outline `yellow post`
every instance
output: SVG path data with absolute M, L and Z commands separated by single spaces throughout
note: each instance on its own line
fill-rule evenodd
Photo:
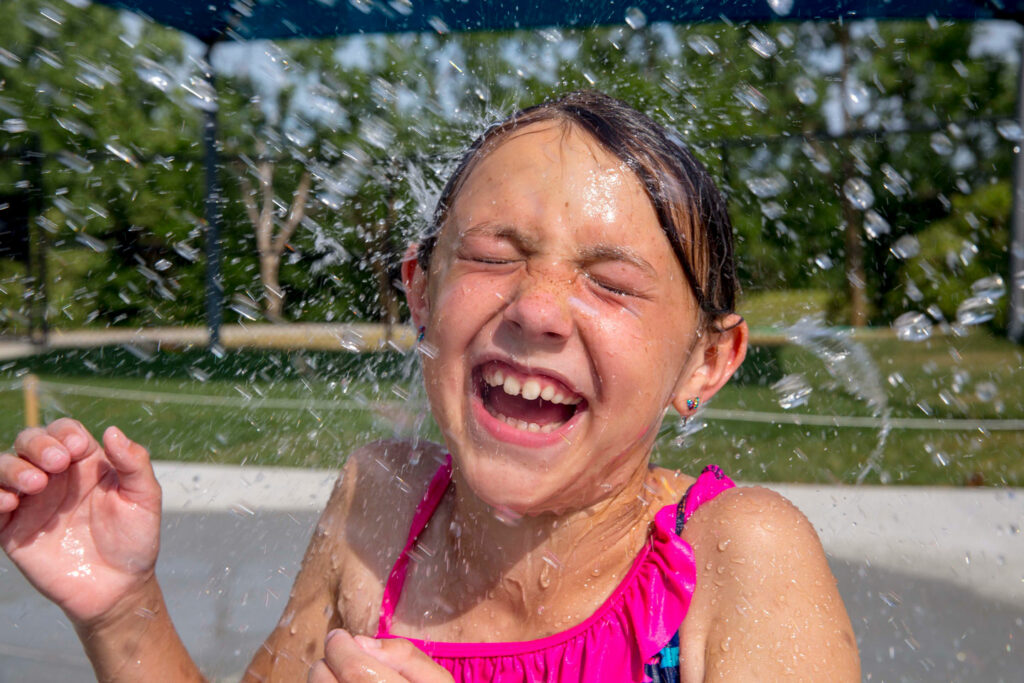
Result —
M 26 374 L 22 383 L 23 389 L 25 413 L 25 423 L 26 427 L 38 427 L 40 423 L 39 414 L 39 399 L 38 395 L 39 385 L 38 377 L 32 374 Z

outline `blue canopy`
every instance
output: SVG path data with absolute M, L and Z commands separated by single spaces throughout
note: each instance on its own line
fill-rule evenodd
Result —
M 1018 20 L 1024 16 L 1024 0 L 707 0 L 569 0 L 534 2 L 519 0 L 101 0 L 106 4 L 142 13 L 161 23 L 189 33 L 207 43 L 228 40 L 311 38 L 358 33 L 494 30 L 551 26 L 572 27 L 658 21 L 684 23 L 711 21 L 762 22 L 774 20 L 832 20 L 840 18 L 921 18 L 929 16 L 966 20 L 1000 18 Z

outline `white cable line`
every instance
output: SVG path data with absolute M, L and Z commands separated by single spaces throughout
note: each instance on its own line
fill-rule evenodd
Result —
M 958 431 L 1024 431 L 1024 419 L 905 418 L 864 417 L 719 409 L 708 408 L 701 411 L 699 417 L 710 420 L 735 421 L 803 426 L 880 429 L 887 425 L 892 429 Z M 319 400 L 256 398 L 249 399 L 208 395 L 142 391 L 74 384 L 39 381 L 40 387 L 54 393 L 78 395 L 109 399 L 158 403 L 255 409 L 349 411 L 370 409 L 377 406 L 386 408 L 405 404 L 405 402 L 375 400 L 363 402 L 356 400 L 331 401 Z M 0 387 L 0 391 L 19 389 L 20 383 Z
M 377 400 L 362 402 L 355 400 L 333 401 L 298 399 L 279 399 L 254 397 L 250 399 L 198 394 L 184 394 L 165 392 L 154 392 L 102 387 L 78 384 L 56 383 L 40 381 L 40 387 L 54 393 L 80 395 L 107 399 L 158 403 L 226 407 L 251 409 L 306 410 L 312 409 L 349 411 L 370 409 L 375 406 L 388 407 L 399 405 L 399 402 Z
M 975 430 L 994 431 L 1024 431 L 1024 419 L 972 419 L 950 418 L 892 418 L 821 415 L 817 414 L 785 413 L 716 409 L 706 409 L 697 415 L 709 419 L 720 420 L 814 426 L 868 428 L 879 429 L 886 425 L 895 429 L 921 430 L 971 431 Z

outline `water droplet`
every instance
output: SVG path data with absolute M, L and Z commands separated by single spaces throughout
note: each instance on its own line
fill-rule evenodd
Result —
M 778 51 L 778 47 L 775 41 L 771 36 L 757 28 L 752 26 L 749 30 L 750 34 L 747 43 L 752 50 L 762 58 L 768 59 L 776 55 Z
M 909 191 L 909 185 L 905 178 L 889 164 L 883 164 L 880 168 L 883 175 L 883 187 L 894 196 L 899 197 L 906 195 Z
M 720 49 L 716 42 L 709 37 L 700 34 L 690 35 L 687 41 L 688 46 L 698 55 L 711 56 L 717 55 Z
M 908 259 L 917 256 L 920 252 L 920 244 L 916 237 L 912 235 L 903 235 L 893 243 L 890 249 L 891 253 L 898 258 L 903 259 Z
M 874 205 L 874 195 L 870 185 L 863 179 L 858 177 L 848 178 L 843 187 L 844 194 L 854 208 L 864 211 Z
M 768 111 L 768 100 L 764 95 L 750 84 L 744 84 L 734 89 L 734 96 L 739 102 L 749 108 L 759 111 L 763 113 Z
M 188 103 L 203 111 L 213 112 L 218 110 L 217 92 L 211 83 L 205 78 L 201 76 L 191 75 L 186 81 L 182 82 L 180 87 L 190 96 L 187 99 Z
M 788 185 L 786 178 L 781 174 L 776 174 L 771 176 L 747 179 L 746 184 L 752 193 L 759 198 L 764 199 L 774 197 L 781 193 Z
M 786 410 L 806 404 L 812 392 L 811 388 L 804 377 L 799 374 L 788 374 L 773 384 L 772 388 L 778 395 L 777 401 L 781 407 Z
M 75 240 L 79 243 L 93 250 L 94 252 L 101 253 L 108 251 L 109 247 L 105 242 L 84 232 L 79 232 L 75 234 Z
M 903 341 L 922 341 L 928 339 L 932 333 L 932 322 L 925 314 L 918 312 L 905 312 L 899 316 L 893 321 L 892 326 L 895 330 L 898 338 Z
M 979 401 L 985 402 L 989 402 L 996 398 L 998 391 L 996 384 L 991 381 L 984 381 L 978 383 L 975 387 L 975 394 Z
M 794 93 L 800 103 L 806 106 L 814 104 L 818 98 L 818 94 L 813 82 L 805 76 L 800 76 L 794 82 Z
M 631 29 L 638 30 L 644 28 L 647 24 L 647 18 L 643 11 L 637 7 L 628 7 L 625 13 L 625 22 Z
M 975 325 L 991 321 L 995 314 L 995 308 L 993 300 L 984 297 L 970 297 L 962 302 L 958 308 L 956 314 L 956 323 L 963 326 Z
M 428 20 L 428 24 L 439 34 L 444 35 L 450 33 L 450 28 L 440 17 L 432 16 Z
M 814 260 L 814 264 L 819 268 L 823 270 L 827 270 L 833 267 L 834 263 L 831 257 L 826 254 L 822 253 L 815 256 Z
M 139 168 L 140 165 L 131 152 L 126 148 L 115 143 L 111 142 L 105 145 L 106 150 L 116 157 L 135 168 Z
M 767 0 L 767 3 L 772 10 L 774 12 L 779 16 L 787 16 L 793 9 L 794 0 Z
M 980 298 L 984 298 L 993 302 L 1004 296 L 1006 289 L 1003 279 L 1000 275 L 996 274 L 977 279 L 971 286 L 972 296 Z
M 67 150 L 63 150 L 57 153 L 57 160 L 66 167 L 78 173 L 90 173 L 93 169 L 93 164 L 83 157 Z
M 867 236 L 871 239 L 875 239 L 881 235 L 889 234 L 891 227 L 884 217 L 879 214 L 873 209 L 870 209 L 864 213 L 864 229 Z
M 160 64 L 146 57 L 140 56 L 136 58 L 136 73 L 142 81 L 149 84 L 163 92 L 167 92 L 170 87 L 172 81 L 172 77 L 169 71 Z
M 954 150 L 954 145 L 948 136 L 940 131 L 932 134 L 930 141 L 930 145 L 934 152 L 942 156 L 949 156 Z
M 851 79 L 845 90 L 846 102 L 846 109 L 852 115 L 858 116 L 867 112 L 871 107 L 871 102 L 870 93 L 866 85 L 859 81 Z
M 784 208 L 778 201 L 770 201 L 761 204 L 761 212 L 767 219 L 772 220 L 780 218 L 784 212 Z
M 1022 130 L 1020 125 L 1017 121 L 1006 119 L 998 122 L 996 128 L 999 135 L 1005 139 L 1012 142 L 1018 142 L 1022 140 Z
M 22 133 L 28 131 L 28 127 L 25 121 L 19 118 L 8 118 L 3 123 L 2 128 L 6 133 L 15 134 Z

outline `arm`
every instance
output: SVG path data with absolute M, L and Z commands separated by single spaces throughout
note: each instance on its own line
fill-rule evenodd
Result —
M 268 681 L 304 681 L 314 663 L 324 656 L 324 637 L 329 630 L 342 625 L 337 610 L 340 568 L 340 562 L 344 557 L 344 548 L 338 538 L 351 498 L 350 490 L 353 477 L 347 476 L 351 467 L 347 465 L 336 484 L 326 507 L 319 520 L 292 588 L 289 600 L 277 625 L 257 652 L 242 679 L 242 683 L 252 683 Z
M 196 681 L 202 678 L 178 637 L 168 615 L 154 571 L 159 545 L 161 493 L 145 450 L 113 426 L 105 431 L 102 447 L 77 421 L 61 418 L 44 429 L 26 429 L 17 436 L 14 454 L 0 454 L 0 545 L 29 580 L 43 595 L 57 604 L 71 620 L 100 681 Z
M 853 631 L 817 535 L 808 520 L 788 501 L 767 489 L 753 488 L 729 491 L 698 510 L 684 534 L 692 544 L 697 561 L 697 589 L 682 631 L 682 664 L 684 681 L 722 680 L 733 681 L 790 679 L 795 680 L 860 681 L 860 665 Z

